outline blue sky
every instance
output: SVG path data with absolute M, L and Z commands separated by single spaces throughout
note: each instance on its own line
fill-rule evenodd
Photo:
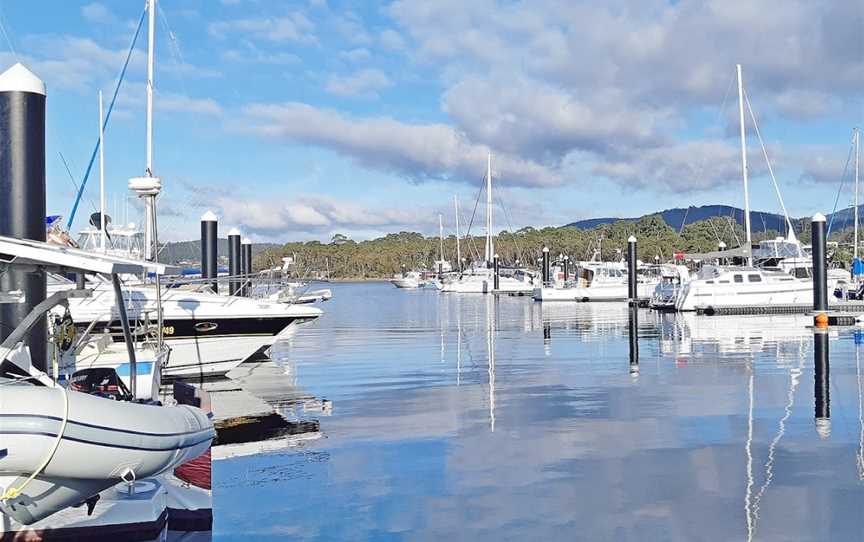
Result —
M 494 153 L 495 180 L 514 227 L 563 223 L 587 217 L 635 215 L 671 207 L 715 203 L 742 204 L 734 79 L 736 61 L 744 64 L 745 84 L 789 211 L 796 216 L 831 210 L 847 157 L 852 128 L 861 123 L 864 80 L 864 4 L 851 1 L 728 1 L 595 0 L 475 1 L 438 0 L 378 2 L 226 0 L 160 0 L 157 27 L 156 126 L 154 169 L 165 187 L 159 203 L 161 238 L 173 240 L 197 237 L 199 216 L 210 208 L 220 215 L 223 232 L 236 225 L 256 240 L 326 239 L 338 232 L 360 239 L 400 230 L 436 231 L 439 211 L 452 231 L 452 195 L 457 194 L 467 220 L 482 179 L 488 149 Z M 110 94 L 145 2 L 52 2 L 48 10 L 23 2 L 3 2 L 0 64 L 22 61 L 48 83 L 48 180 L 50 212 L 69 215 L 74 189 L 60 158 L 62 152 L 79 183 L 97 135 L 97 90 Z M 122 217 L 127 178 L 144 172 L 145 34 L 141 35 L 106 136 L 106 176 L 110 199 Z M 758 143 L 751 129 L 750 146 L 753 209 L 779 211 Z M 76 229 L 98 201 L 97 176 L 90 180 Z M 128 206 L 130 220 L 137 219 L 137 206 Z M 852 201 L 848 191 L 839 198 L 843 206 Z

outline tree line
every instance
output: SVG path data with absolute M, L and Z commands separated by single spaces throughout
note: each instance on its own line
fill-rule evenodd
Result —
M 743 227 L 727 217 L 715 217 L 685 225 L 680 231 L 671 228 L 657 213 L 634 221 L 619 221 L 584 230 L 573 227 L 526 227 L 514 232 L 504 230 L 494 236 L 495 250 L 502 264 L 536 267 L 545 245 L 553 256 L 566 255 L 572 260 L 588 260 L 598 251 L 604 261 L 620 260 L 626 249 L 628 236 L 634 235 L 638 240 L 638 258 L 643 261 L 671 261 L 676 252 L 695 253 L 715 251 L 722 240 L 728 248 L 738 247 L 746 237 Z M 433 270 L 434 262 L 440 259 L 439 237 L 426 237 L 419 233 L 402 231 L 374 239 L 357 242 L 342 234 L 335 235 L 328 244 L 317 241 L 287 243 L 281 247 L 261 251 L 255 258 L 255 267 L 260 269 L 280 266 L 282 256 L 294 257 L 294 274 L 300 278 L 326 277 L 337 279 L 387 278 L 403 270 Z M 461 256 L 468 262 L 483 260 L 485 236 L 460 237 Z M 444 238 L 444 258 L 456 267 L 457 242 L 454 234 Z M 809 222 L 801 221 L 795 225 L 800 240 L 809 244 Z M 753 233 L 754 242 L 783 235 L 774 230 L 763 230 Z M 842 243 L 851 241 L 851 229 L 831 233 L 831 239 Z M 835 252 L 835 259 L 851 259 L 851 251 L 844 248 Z

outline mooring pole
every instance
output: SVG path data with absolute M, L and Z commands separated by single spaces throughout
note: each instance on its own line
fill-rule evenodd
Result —
M 499 290 L 499 257 L 497 253 L 493 257 L 493 268 L 494 272 L 493 285 L 493 291 Z
M 203 279 L 213 279 L 209 284 L 214 293 L 218 293 L 218 284 L 216 279 L 218 271 L 217 262 L 218 219 L 214 213 L 207 211 L 201 218 L 201 274 Z
M 631 235 L 628 239 L 627 243 L 628 269 L 628 298 L 630 304 L 635 304 L 638 302 L 637 283 L 637 241 L 636 237 Z
M 0 75 L 0 235 L 17 238 L 46 241 L 45 120 L 46 92 L 44 82 L 18 62 Z M 46 275 L 41 272 L 28 272 L 9 269 L 0 274 L 0 291 L 22 291 L 26 300 L 22 303 L 0 304 L 0 343 L 25 319 L 29 312 L 46 298 Z M 29 347 L 33 366 L 43 371 L 47 371 L 47 322 L 44 318 L 41 323 L 34 326 L 25 340 Z
M 718 250 L 721 252 L 725 251 L 727 246 L 725 242 L 721 240 L 718 244 Z M 726 259 L 725 257 L 721 257 L 719 258 L 718 259 L 718 264 L 721 265 L 726 265 Z
M 565 283 L 569 280 L 569 273 L 568 268 L 569 260 L 569 256 L 565 255 L 563 258 L 563 279 Z
M 830 388 L 829 341 L 828 332 L 824 329 L 815 329 L 814 334 L 814 387 L 815 421 L 817 433 L 824 438 L 830 436 L 831 429 L 830 416 Z
M 826 239 L 826 217 L 820 213 L 818 213 L 812 217 L 811 226 L 812 259 L 813 277 L 813 308 L 816 313 L 817 324 L 824 320 L 824 324 L 827 324 L 827 318 L 825 313 L 828 309 L 827 280 Z
M 544 246 L 542 250 L 542 278 L 543 286 L 549 286 L 550 274 L 549 247 Z
M 234 228 L 228 232 L 229 266 L 229 289 L 228 294 L 234 296 L 239 295 L 241 283 L 240 279 L 241 269 L 241 236 L 238 229 Z
M 243 295 L 249 298 L 252 294 L 252 286 L 251 282 L 252 274 L 252 243 L 250 239 L 244 238 L 241 242 L 241 269 L 244 276 L 244 284 Z
M 638 373 L 639 367 L 638 323 L 638 308 L 634 303 L 629 308 L 629 354 L 630 370 L 631 374 Z

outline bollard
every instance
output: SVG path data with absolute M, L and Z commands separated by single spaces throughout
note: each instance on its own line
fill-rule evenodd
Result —
M 0 235 L 23 239 L 46 241 L 45 118 L 46 92 L 44 83 L 24 66 L 18 62 L 0 76 Z M 45 273 L 5 270 L 0 275 L 0 291 L 21 290 L 26 298 L 23 303 L 0 304 L 0 341 L 4 340 L 26 317 L 32 309 L 46 298 L 46 278 Z M 29 348 L 34 367 L 46 372 L 47 346 L 47 320 L 33 327 L 25 341 Z
M 252 243 L 250 239 L 244 238 L 241 242 L 241 273 L 243 276 L 243 280 L 244 286 L 242 290 L 242 295 L 248 297 L 252 297 L 252 285 L 251 281 L 252 275 Z
M 818 213 L 812 217 L 811 226 L 812 259 L 813 275 L 813 310 L 818 313 L 825 313 L 828 309 L 827 276 L 826 245 L 826 217 L 820 213 Z
M 234 296 L 239 295 L 241 284 L 240 273 L 241 275 L 241 236 L 239 230 L 235 228 L 228 232 L 229 266 L 229 276 L 230 274 L 228 294 Z
M 493 283 L 493 291 L 499 291 L 499 257 L 497 253 L 493 255 L 493 268 L 494 272 Z
M 816 430 L 820 437 L 827 438 L 831 433 L 830 412 L 830 376 L 829 353 L 829 339 L 827 330 L 818 329 L 814 331 L 814 388 L 815 420 Z
M 550 281 L 550 271 L 549 252 L 549 248 L 544 246 L 542 250 L 542 280 L 543 286 L 548 286 Z
M 569 256 L 565 255 L 563 258 L 563 279 L 565 283 L 568 281 L 569 277 L 568 265 L 569 263 Z
M 632 235 L 627 239 L 628 269 L 628 297 L 630 304 L 637 304 L 637 284 L 636 273 L 637 251 L 637 239 Z
M 204 284 L 208 284 L 214 293 L 218 293 L 218 284 L 216 280 L 218 270 L 217 263 L 218 220 L 215 214 L 208 210 L 201 218 L 201 274 Z M 207 279 L 214 279 L 207 283 Z
M 631 305 L 629 309 L 629 351 L 630 373 L 634 374 L 638 373 L 639 367 L 638 324 L 638 307 L 635 305 Z

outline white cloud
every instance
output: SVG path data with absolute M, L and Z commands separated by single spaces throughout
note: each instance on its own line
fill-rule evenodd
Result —
M 356 159 L 361 165 L 398 173 L 416 181 L 431 179 L 450 179 L 475 183 L 482 179 L 488 147 L 470 142 L 464 134 L 445 124 L 407 124 L 388 117 L 352 118 L 331 110 L 318 109 L 306 104 L 296 103 L 277 104 L 254 104 L 246 107 L 238 129 L 272 139 L 319 146 L 341 152 Z M 557 184 L 561 181 L 559 173 L 536 162 L 507 153 L 497 153 L 494 162 L 497 176 L 503 184 L 527 186 L 544 186 Z
M 386 29 L 380 33 L 379 38 L 381 45 L 390 50 L 401 51 L 405 49 L 406 45 L 404 38 L 400 33 L 392 29 Z
M 228 20 L 210 23 L 208 27 L 209 33 L 215 37 L 224 39 L 231 35 L 244 34 L 271 42 L 282 42 L 317 43 L 317 38 L 314 33 L 315 25 L 304 14 L 297 12 L 287 16 L 251 18 Z
M 340 52 L 339 57 L 349 62 L 356 63 L 364 62 L 370 60 L 372 56 L 369 50 L 365 48 L 356 48 L 349 50 Z
M 357 71 L 347 75 L 334 75 L 330 77 L 326 85 L 326 89 L 329 93 L 341 96 L 369 96 L 373 97 L 378 95 L 378 91 L 382 90 L 392 85 L 391 80 L 381 70 L 369 68 Z
M 84 19 L 92 23 L 108 25 L 116 25 L 120 23 L 120 19 L 103 4 L 96 2 L 92 2 L 81 7 L 81 14 Z

